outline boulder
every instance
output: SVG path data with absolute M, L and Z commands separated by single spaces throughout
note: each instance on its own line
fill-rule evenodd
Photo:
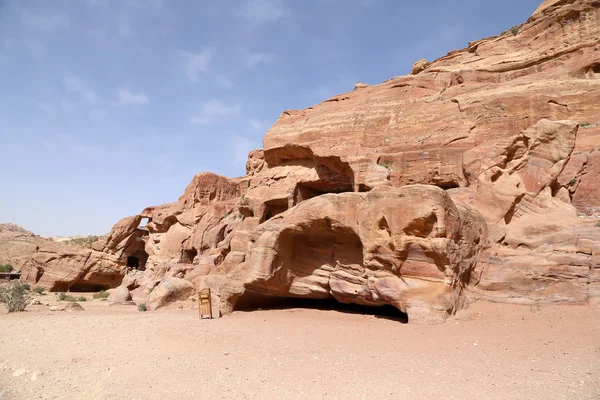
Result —
M 168 304 L 177 301 L 187 300 L 194 290 L 194 285 L 188 281 L 183 279 L 171 277 L 166 277 L 152 291 L 146 303 L 147 309 L 153 311 Z
M 84 311 L 84 309 L 79 303 L 75 302 L 69 302 L 64 306 L 64 310 L 68 312 L 76 311 L 77 312 Z
M 129 290 L 126 286 L 120 286 L 115 289 L 111 290 L 108 300 L 112 303 L 123 303 L 132 300 L 132 298 L 131 294 Z

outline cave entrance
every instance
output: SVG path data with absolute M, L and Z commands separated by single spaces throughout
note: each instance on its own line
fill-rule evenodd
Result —
M 325 194 L 334 193 L 334 194 L 350 192 L 354 191 L 353 183 L 350 178 L 338 179 L 334 180 L 322 180 L 310 182 L 302 182 L 297 184 L 294 195 L 294 203 L 298 204 L 305 200 Z
M 382 318 L 397 321 L 403 323 L 408 323 L 408 315 L 392 305 L 374 306 L 368 306 L 342 303 L 330 298 L 324 299 L 315 299 L 273 296 L 247 290 L 237 301 L 234 311 L 249 312 L 261 310 L 280 310 L 303 309 L 312 310 L 331 311 L 350 314 L 372 315 L 378 318 Z
M 93 283 L 79 282 L 67 289 L 70 292 L 85 292 L 83 293 L 97 292 L 110 289 L 119 286 L 122 280 L 122 276 L 114 276 L 114 282 L 112 285 L 104 284 L 97 284 Z
M 180 263 L 187 264 L 192 264 L 194 260 L 195 257 L 197 256 L 198 252 L 196 249 L 192 248 L 192 249 L 182 251 L 180 259 Z
M 133 269 L 141 271 L 145 270 L 146 263 L 148 259 L 148 255 L 143 248 L 142 249 L 138 249 L 135 253 L 127 257 L 127 266 L 129 269 Z
M 287 211 L 288 207 L 288 199 L 275 199 L 265 202 L 265 208 L 263 216 L 263 222 L 268 220 L 277 215 Z
M 407 321 L 407 316 L 395 307 L 384 305 L 360 305 L 347 303 L 369 304 L 374 300 L 363 296 L 367 288 L 359 294 L 355 289 L 347 289 L 348 285 L 366 285 L 366 281 L 361 278 L 364 274 L 362 241 L 352 229 L 337 225 L 327 218 L 309 221 L 294 229 L 283 231 L 279 238 L 277 251 L 280 256 L 277 258 L 273 276 L 265 281 L 255 282 L 247 285 L 244 294 L 238 298 L 234 305 L 234 310 L 247 311 L 262 309 L 276 309 L 303 308 L 340 311 L 340 312 L 366 314 Z M 338 285 L 329 284 L 335 280 Z M 342 299 L 343 303 L 335 299 Z

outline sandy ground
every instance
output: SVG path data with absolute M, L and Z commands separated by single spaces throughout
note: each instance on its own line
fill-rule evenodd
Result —
M 442 325 L 430 326 L 411 325 L 380 317 L 327 310 L 303 309 L 238 312 L 229 317 L 213 320 L 199 320 L 197 310 L 190 309 L 192 302 L 151 313 L 138 312 L 134 306 L 109 307 L 105 301 L 83 302 L 84 312 L 52 312 L 43 306 L 30 306 L 28 312 L 8 314 L 0 310 L 0 399 L 360 399 L 600 399 L 600 308 L 596 306 L 518 306 L 479 302 Z

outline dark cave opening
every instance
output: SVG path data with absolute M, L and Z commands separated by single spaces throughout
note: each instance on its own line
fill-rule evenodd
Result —
M 408 315 L 392 305 L 374 306 L 368 306 L 342 303 L 330 298 L 326 299 L 318 299 L 287 297 L 274 296 L 247 290 L 237 301 L 233 311 L 250 312 L 260 310 L 278 310 L 301 309 L 309 309 L 325 311 L 331 311 L 350 314 L 372 315 L 378 318 L 384 318 L 404 323 L 408 323 Z
M 277 215 L 287 211 L 288 207 L 288 199 L 276 199 L 265 202 L 265 208 L 262 220 L 263 222 L 268 220 L 272 218 Z
M 138 249 L 135 253 L 127 257 L 127 267 L 130 269 L 135 269 L 140 271 L 144 271 L 148 257 L 149 257 L 145 250 L 143 249 Z
M 198 255 L 198 251 L 196 249 L 192 248 L 192 249 L 183 250 L 181 254 L 180 263 L 187 264 L 192 264 L 194 260 L 194 258 Z
M 97 292 L 110 289 L 110 288 L 119 286 L 122 277 L 119 277 L 119 279 L 115 280 L 115 285 L 110 286 L 112 285 L 95 284 L 80 282 L 82 283 L 77 283 L 68 289 L 69 292 Z

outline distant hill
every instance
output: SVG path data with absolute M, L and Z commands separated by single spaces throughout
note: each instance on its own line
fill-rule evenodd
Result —
M 18 225 L 11 223 L 0 223 L 0 265 L 11 264 L 15 270 L 19 270 L 27 258 L 28 258 L 41 246 L 53 243 L 63 243 L 67 245 L 74 245 L 86 248 L 91 248 L 92 243 L 99 238 L 96 236 L 51 237 L 45 238 L 35 234 Z

